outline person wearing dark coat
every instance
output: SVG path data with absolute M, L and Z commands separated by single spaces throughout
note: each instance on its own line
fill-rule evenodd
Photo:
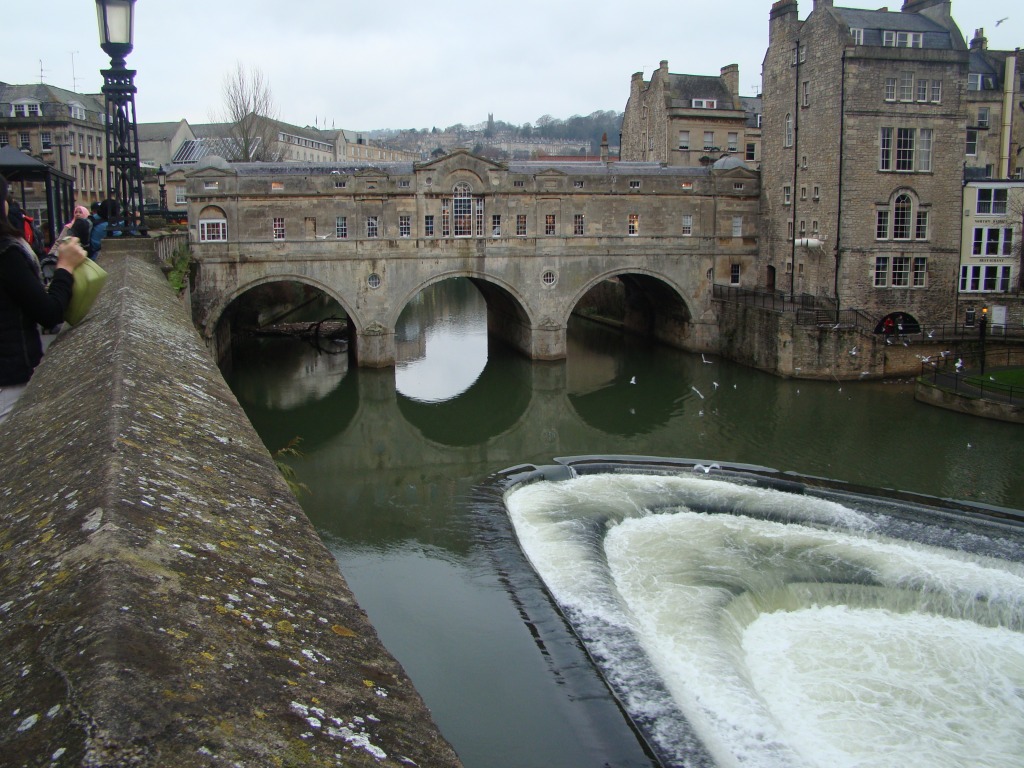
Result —
M 8 218 L 8 182 L 0 174 L 0 205 L 3 214 L 0 218 L 0 423 L 6 418 L 23 391 L 43 355 L 39 325 L 49 328 L 61 324 L 72 295 L 74 270 L 87 256 L 74 236 L 58 247 L 56 270 L 48 288 L 43 286 L 38 259 L 22 236 Z

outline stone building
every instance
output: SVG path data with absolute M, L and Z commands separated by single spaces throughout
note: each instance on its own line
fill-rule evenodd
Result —
M 963 190 L 963 221 L 962 248 L 957 297 L 957 316 L 965 325 L 974 326 L 985 308 L 994 330 L 1009 325 L 1019 329 L 1024 323 L 1024 298 L 1021 294 L 1020 275 L 1022 264 L 1021 242 L 1024 226 L 1024 181 L 991 180 L 967 182 Z
M 722 68 L 720 76 L 673 74 L 668 71 L 668 62 L 663 60 L 649 81 L 644 81 L 642 73 L 635 73 L 631 81 L 630 94 L 623 117 L 621 140 L 621 159 L 628 161 L 661 162 L 672 166 L 697 167 L 710 164 L 725 155 L 735 155 L 756 166 L 760 158 L 760 98 L 739 96 L 739 67 L 734 64 Z
M 983 29 L 977 29 L 970 43 L 969 64 L 965 98 L 967 113 L 966 156 L 966 174 L 968 179 L 993 179 L 1024 178 L 1024 158 L 1020 153 L 1024 136 L 1024 66 L 1024 55 L 1019 51 L 989 51 Z
M 0 147 L 12 146 L 75 178 L 76 203 L 88 205 L 105 197 L 107 170 L 105 144 L 104 99 L 102 95 L 81 94 L 44 84 L 16 85 L 0 83 Z M 26 202 L 29 213 L 38 216 L 46 209 L 45 190 L 32 190 Z
M 778 0 L 770 11 L 768 50 L 763 63 L 763 93 L 761 286 L 792 295 L 808 294 L 842 309 L 858 309 L 877 322 L 896 312 L 913 322 L 932 325 L 953 322 L 960 247 L 965 111 L 963 84 L 967 82 L 969 58 L 966 44 L 951 15 L 948 0 L 907 0 L 900 11 L 835 8 L 830 0 L 817 0 L 805 21 L 799 21 L 795 0 Z

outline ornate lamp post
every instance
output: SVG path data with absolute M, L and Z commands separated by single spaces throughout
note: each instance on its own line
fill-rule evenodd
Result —
M 161 215 L 166 215 L 167 207 L 166 184 L 166 180 L 167 172 L 161 164 L 157 174 L 157 179 L 159 187 L 159 206 L 161 211 Z
M 138 136 L 134 96 L 137 90 L 133 81 L 135 71 L 126 69 L 125 57 L 133 50 L 134 0 L 96 0 L 97 17 L 101 47 L 111 60 L 111 69 L 100 71 L 104 78 L 102 90 L 105 97 L 107 158 L 109 173 L 107 188 L 109 196 L 118 203 L 124 222 L 123 235 L 146 236 L 146 229 L 144 219 L 142 185 L 138 146 Z
M 988 309 L 986 305 L 981 311 L 982 315 L 979 323 L 980 359 L 980 373 L 984 376 L 985 370 L 987 323 L 987 317 Z

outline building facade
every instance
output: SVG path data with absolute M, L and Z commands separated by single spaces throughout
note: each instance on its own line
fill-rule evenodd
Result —
M 953 322 L 961 244 L 960 215 L 966 109 L 963 99 L 969 64 L 968 48 L 950 13 L 950 3 L 939 0 L 907 0 L 900 11 L 835 8 L 830 0 L 817 0 L 805 21 L 799 21 L 794 0 L 781 0 L 772 6 L 763 76 L 764 92 L 762 183 L 761 284 L 769 289 L 827 299 L 844 309 L 858 309 L 881 322 L 885 316 L 899 314 L 913 322 L 930 325 Z
M 1019 51 L 989 51 L 983 29 L 977 29 L 970 43 L 969 68 L 966 85 L 965 104 L 967 111 L 966 148 L 966 179 L 1024 179 L 1024 159 L 1020 152 L 1024 138 L 1024 70 L 1024 54 Z
M 1021 296 L 1022 232 L 1024 225 L 1024 181 L 989 180 L 968 182 L 963 189 L 963 218 L 961 259 L 958 286 L 958 304 L 957 315 L 966 326 L 974 325 L 987 309 L 987 318 L 994 330 L 1010 325 L 1019 329 L 1024 323 L 1024 303 Z
M 643 73 L 635 73 L 631 81 L 630 94 L 623 117 L 621 140 L 621 158 L 627 161 L 659 162 L 674 166 L 693 167 L 708 165 L 726 155 L 739 157 L 756 169 L 760 159 L 760 98 L 739 96 L 739 69 L 735 64 L 723 67 L 719 76 L 673 74 L 668 71 L 668 62 L 663 60 L 649 81 L 643 81 Z
M 102 95 L 79 94 L 45 84 L 15 85 L 0 83 L 0 146 L 12 146 L 75 178 L 75 203 L 87 206 L 106 197 L 107 173 L 105 138 L 104 99 Z M 40 213 L 46 209 L 45 189 L 27 190 L 27 206 L 29 213 L 41 218 Z

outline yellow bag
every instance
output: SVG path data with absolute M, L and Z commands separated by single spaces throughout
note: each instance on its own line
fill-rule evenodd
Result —
M 107 280 L 109 274 L 91 259 L 87 258 L 72 271 L 74 282 L 72 297 L 64 315 L 64 321 L 74 327 L 85 318 Z

